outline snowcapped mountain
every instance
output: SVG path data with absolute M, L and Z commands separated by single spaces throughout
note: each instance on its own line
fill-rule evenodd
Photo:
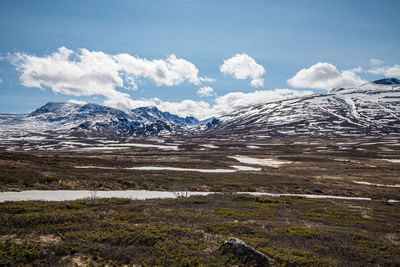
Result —
M 22 135 L 38 133 L 55 132 L 77 136 L 89 136 L 93 137 L 97 136 L 108 137 L 127 137 L 141 135 L 161 135 L 170 134 L 181 131 L 185 128 L 198 125 L 202 123 L 193 117 L 187 117 L 183 118 L 166 112 L 162 112 L 155 107 L 148 107 L 138 108 L 127 112 L 117 109 L 95 104 L 88 104 L 82 105 L 71 103 L 58 103 L 50 102 L 27 115 L 0 115 L 0 128 L 4 131 Z
M 172 114 L 168 112 L 162 112 L 156 107 L 141 107 L 133 110 L 131 110 L 130 115 L 138 120 L 146 120 L 154 122 L 157 121 L 162 121 L 166 123 L 171 123 L 175 125 L 184 126 L 196 126 L 200 124 L 199 120 L 192 116 L 188 116 L 184 118 L 177 115 Z
M 22 137 L 31 136 L 41 136 L 51 134 L 87 137 L 119 138 L 141 136 L 183 134 L 189 135 L 198 133 L 229 136 L 233 138 L 247 136 L 321 136 L 319 137 L 374 135 L 393 133 L 400 134 L 400 79 L 390 78 L 367 83 L 356 88 L 335 88 L 324 94 L 317 94 L 247 107 L 221 117 L 200 121 L 193 117 L 181 117 L 167 112 L 163 112 L 154 107 L 143 107 L 134 109 L 127 112 L 117 109 L 95 104 L 82 105 L 71 103 L 55 103 L 51 102 L 26 115 L 20 115 L 0 114 L 0 139 L 18 140 Z
M 355 88 L 335 88 L 324 94 L 318 94 L 275 102 L 257 105 L 241 109 L 220 118 L 221 124 L 209 130 L 216 134 L 269 136 L 345 136 L 370 135 L 378 135 L 390 133 L 400 133 L 400 80 L 393 78 L 374 81 Z
M 57 122 L 57 121 L 65 123 L 72 122 L 77 122 L 81 120 L 91 120 L 113 118 L 124 117 L 128 117 L 128 114 L 127 114 L 121 110 L 107 107 L 95 104 L 89 104 L 81 105 L 72 103 L 56 102 L 50 102 L 27 115 L 36 120 L 40 120 L 50 122 Z

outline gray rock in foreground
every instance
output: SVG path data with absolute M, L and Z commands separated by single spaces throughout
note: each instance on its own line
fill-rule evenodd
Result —
M 259 251 L 248 245 L 239 239 L 232 237 L 228 239 L 221 245 L 220 249 L 224 252 L 230 252 L 237 256 L 241 257 L 243 260 L 257 263 L 257 266 L 269 266 L 269 265 L 274 263 L 275 261 L 274 260 L 263 253 Z

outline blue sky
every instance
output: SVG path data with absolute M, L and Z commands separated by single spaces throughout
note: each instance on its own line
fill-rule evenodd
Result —
M 0 54 L 2 58 L 0 62 L 0 113 L 23 113 L 28 112 L 50 101 L 67 101 L 72 99 L 103 104 L 126 109 L 146 104 L 158 106 L 162 109 L 183 115 L 196 114 L 200 117 L 222 114 L 249 104 L 272 101 L 277 99 L 315 92 L 324 92 L 332 87 L 341 86 L 354 86 L 361 82 L 392 76 L 400 76 L 399 32 L 400 20 L 398 14 L 400 1 L 295 1 L 173 1 L 101 1 L 36 1 L 0 0 Z M 100 52 L 118 61 L 116 66 L 124 85 L 114 80 L 116 74 L 110 70 L 103 70 L 100 77 L 89 72 L 96 71 L 97 65 L 90 63 L 79 69 L 89 77 L 99 78 L 95 89 L 80 88 L 78 93 L 74 86 L 81 83 L 82 74 L 73 77 L 74 71 L 44 73 L 43 64 L 50 64 L 50 70 L 72 67 L 83 58 L 81 49 L 86 49 L 89 53 Z M 130 54 L 130 60 L 146 59 L 145 68 L 153 68 L 156 60 L 162 60 L 168 67 L 168 57 L 173 54 L 199 70 L 192 80 L 185 74 L 186 64 L 177 66 L 178 70 L 168 70 L 163 81 L 158 80 L 153 72 L 139 72 L 119 62 L 115 57 L 122 54 Z M 58 51 L 62 46 L 69 50 L 71 55 L 66 61 L 32 62 L 32 57 L 43 60 Z M 126 76 L 134 78 L 135 90 L 127 89 Z M 196 92 L 203 87 L 208 88 L 208 96 L 202 96 Z M 109 78 L 115 82 L 107 85 L 103 89 L 101 82 Z M 249 84 L 255 79 L 263 79 L 262 85 L 258 82 L 256 87 Z M 198 78 L 210 78 L 214 81 L 194 81 Z M 225 72 L 220 70 L 226 61 Z M 40 81 L 32 73 L 39 73 Z M 65 81 L 60 90 L 60 80 Z M 262 75 L 259 66 L 265 69 Z M 112 90 L 123 93 L 116 95 Z

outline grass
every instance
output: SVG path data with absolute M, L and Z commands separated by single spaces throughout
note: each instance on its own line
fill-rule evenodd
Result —
M 388 217 L 371 224 L 358 224 L 359 219 L 350 201 L 335 201 L 285 197 L 281 198 L 255 197 L 254 196 L 225 194 L 162 200 L 135 201 L 120 199 L 99 199 L 95 202 L 84 200 L 64 202 L 8 202 L 0 204 L 0 253 L 2 261 L 0 265 L 47 264 L 69 265 L 77 258 L 86 258 L 86 263 L 115 265 L 136 264 L 147 266 L 159 265 L 164 266 L 178 265 L 183 266 L 219 266 L 234 265 L 243 266 L 248 264 L 232 254 L 222 253 L 219 248 L 223 241 L 232 236 L 239 238 L 275 259 L 278 265 L 324 265 L 391 265 L 400 264 L 400 245 L 388 236 L 400 236 L 400 219 Z M 339 218 L 317 221 L 307 215 L 301 216 L 305 210 L 322 210 L 324 206 L 352 214 L 343 218 L 343 223 L 355 218 L 357 222 L 348 225 L 337 223 Z M 398 210 L 398 204 L 390 206 L 378 201 L 374 202 L 362 201 L 357 204 L 376 213 L 376 217 L 383 218 Z M 48 236 L 53 237 L 50 242 L 45 240 Z

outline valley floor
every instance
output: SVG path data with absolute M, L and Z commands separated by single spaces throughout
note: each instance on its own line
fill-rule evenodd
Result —
M 97 263 L 156 265 L 173 265 L 178 262 L 184 265 L 232 265 L 249 264 L 231 254 L 222 254 L 218 247 L 230 235 L 239 238 L 275 259 L 279 265 L 301 264 L 361 266 L 372 265 L 399 265 L 400 259 L 400 203 L 387 200 L 400 200 L 400 148 L 398 137 L 389 135 L 381 138 L 369 137 L 355 139 L 293 139 L 289 138 L 233 140 L 200 137 L 186 138 L 172 137 L 162 140 L 148 140 L 106 143 L 97 141 L 69 140 L 66 147 L 56 142 L 44 144 L 42 140 L 21 141 L 21 143 L 5 144 L 0 152 L 0 191 L 43 190 L 137 190 L 226 192 L 222 194 L 155 200 L 98 199 L 94 196 L 88 199 L 65 202 L 51 202 L 33 201 L 0 203 L 0 260 L 0 265 L 32 263 L 50 264 Z M 311 199 L 300 197 L 268 197 L 230 194 L 243 191 L 291 194 L 311 194 L 371 198 L 373 201 L 329 199 Z M 45 144 L 45 150 L 36 147 Z

